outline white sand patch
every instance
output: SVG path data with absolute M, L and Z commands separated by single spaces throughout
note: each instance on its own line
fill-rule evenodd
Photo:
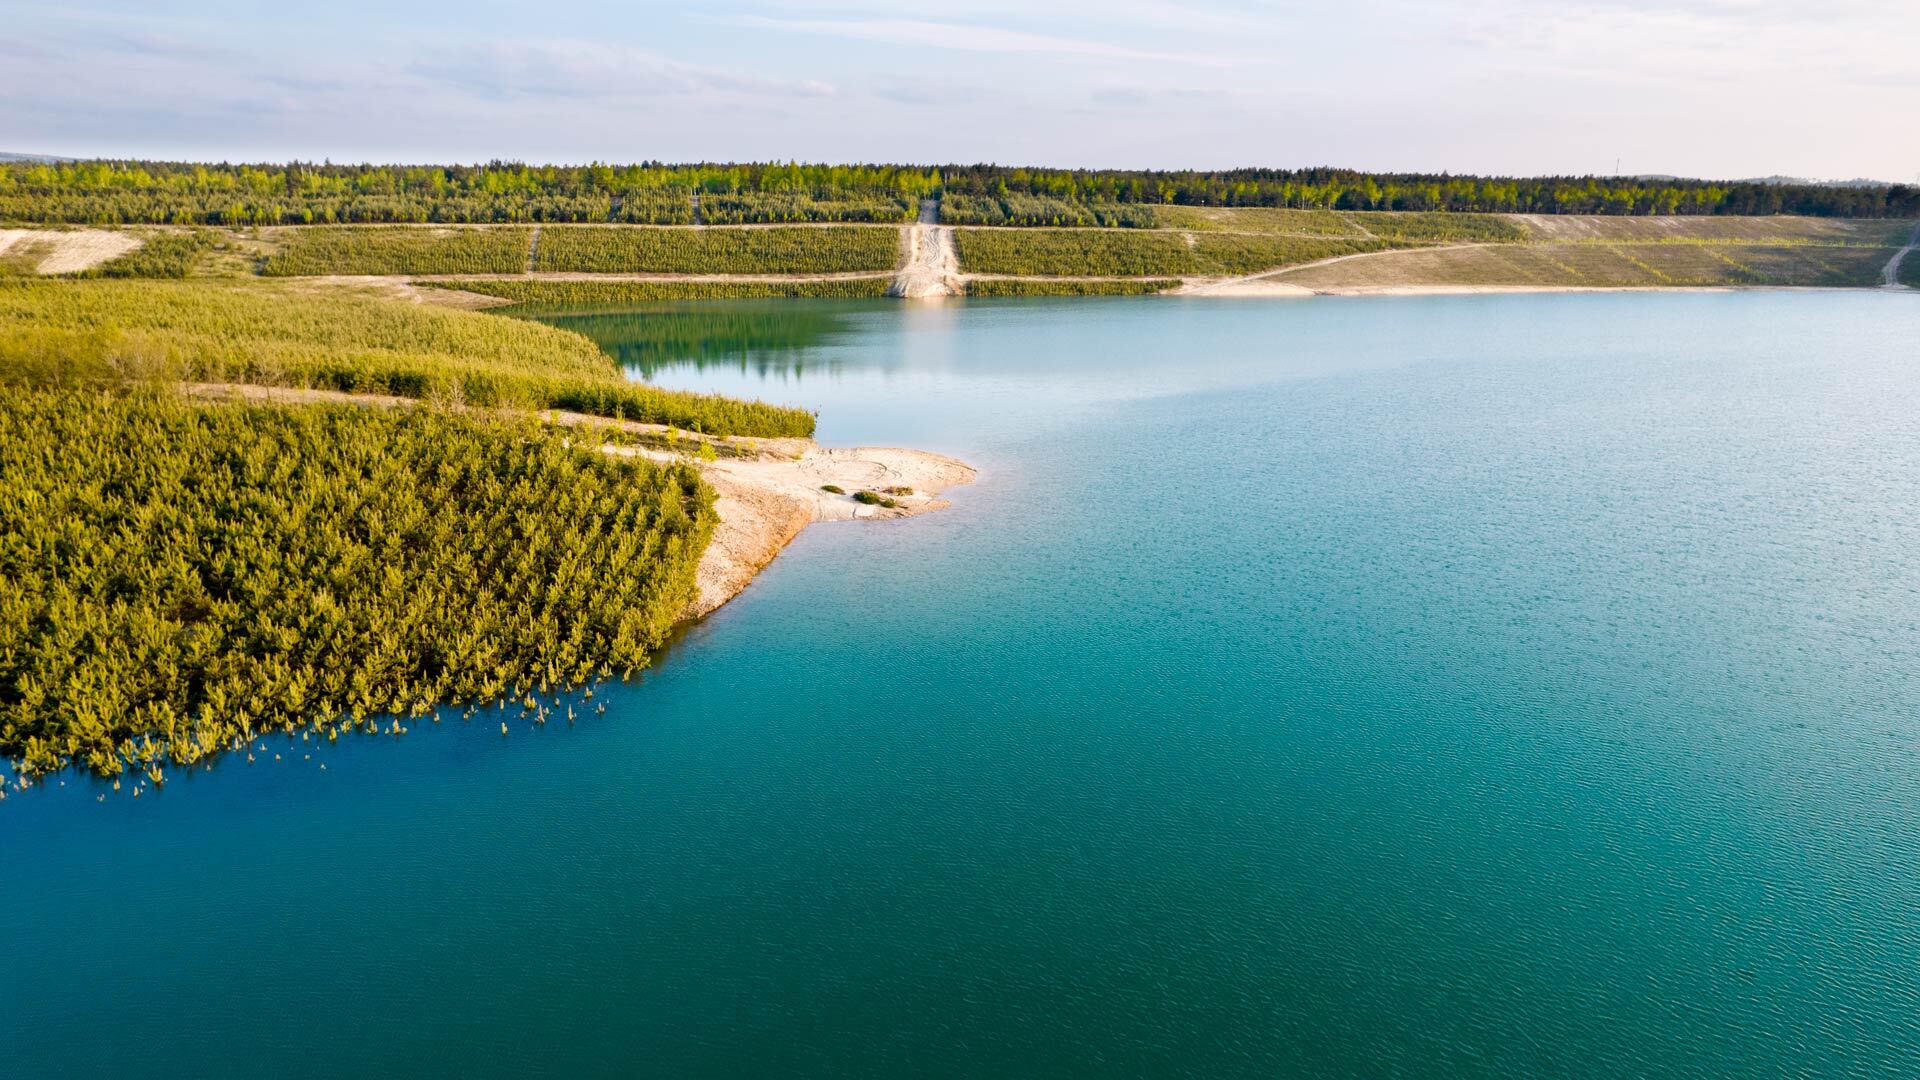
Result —
M 84 271 L 137 249 L 144 242 L 138 237 L 127 233 L 104 230 L 48 230 L 0 229 L 0 258 L 12 253 L 41 252 L 41 257 L 33 268 L 36 273 L 50 275 Z

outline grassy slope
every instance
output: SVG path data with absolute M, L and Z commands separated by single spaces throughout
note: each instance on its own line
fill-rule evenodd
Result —
M 1604 217 L 1358 212 L 1166 206 L 1154 208 L 1158 228 L 957 228 L 962 273 L 992 276 L 1133 278 L 1141 281 L 1258 274 L 1342 255 L 1396 248 L 1416 250 L 1289 273 L 1288 281 L 1330 288 L 1419 285 L 1653 286 L 1767 284 L 1844 286 L 1875 285 L 1874 252 L 1888 258 L 1911 230 L 1911 222 L 1780 217 Z M 179 231 L 96 272 L 142 276 L 208 273 L 254 250 L 267 250 L 267 273 L 497 274 L 511 277 L 456 286 L 518 302 L 547 303 L 780 296 L 869 297 L 885 292 L 885 274 L 899 258 L 899 233 L 893 226 L 849 226 L 680 229 L 637 226 L 546 226 L 541 230 L 536 257 L 541 272 L 581 274 L 791 275 L 791 280 L 766 282 L 584 281 L 523 277 L 532 234 L 526 226 L 412 227 L 286 227 L 262 230 L 260 242 L 212 229 L 213 246 Z M 991 284 L 976 294 L 1087 292 L 1085 287 Z M 1500 250 L 1471 253 L 1418 250 L 1469 245 L 1494 246 Z M 860 280 L 816 281 L 802 275 L 871 274 Z
M 1056 229 L 993 229 L 961 228 L 954 232 L 963 273 L 1053 276 L 1172 276 L 1238 274 L 1382 247 L 1378 242 L 1350 239 L 1228 233 L 1183 234 L 1175 231 Z
M 1274 280 L 1316 288 L 1451 286 L 1656 287 L 1747 285 L 1860 286 L 1875 284 L 1891 249 L 1861 246 L 1726 244 L 1687 242 L 1620 244 L 1585 242 L 1404 251 L 1278 274 Z
M 874 278 L 774 281 L 682 281 L 547 279 L 428 281 L 416 284 L 497 297 L 525 304 L 598 304 L 677 299 L 737 299 L 777 297 L 876 298 L 885 295 L 891 281 L 883 276 Z
M 543 229 L 534 269 L 542 271 L 614 273 L 780 273 L 807 274 L 891 271 L 900 256 L 900 230 L 895 226 L 847 226 L 829 228 L 799 227 L 713 228 L 709 229 L 575 226 Z
M 126 281 L 8 281 L 0 282 L 0 374 L 30 372 L 42 380 L 151 372 L 190 380 L 306 386 L 493 405 L 565 409 L 674 425 L 708 433 L 774 436 L 811 434 L 813 418 L 801 410 L 667 391 L 631 382 L 586 338 L 537 324 L 336 292 L 320 295 L 288 284 Z
M 270 276 L 477 273 L 517 273 L 525 271 L 532 230 L 522 226 L 442 227 L 388 226 L 305 226 L 267 230 L 264 235 L 278 249 L 264 261 L 263 272 Z
M 711 492 L 690 468 L 608 457 L 586 443 L 591 433 L 431 409 L 197 404 L 166 391 L 14 387 L 0 418 L 0 698 L 0 750 L 30 777 L 74 763 L 101 775 L 193 764 L 263 731 L 309 728 L 328 736 L 375 714 L 420 712 L 437 702 L 486 701 L 643 665 L 694 594 L 694 569 L 714 526 Z

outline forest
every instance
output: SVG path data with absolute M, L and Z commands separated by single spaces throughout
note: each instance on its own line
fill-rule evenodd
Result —
M 922 198 L 941 198 L 943 219 L 956 224 L 1152 226 L 1154 206 L 1265 207 L 1328 210 L 1634 215 L 1801 215 L 1831 217 L 1920 217 L 1920 186 L 1859 186 L 1633 177 L 1494 177 L 1364 172 L 1333 168 L 1196 171 L 1071 170 L 984 165 L 837 165 L 790 163 L 733 163 L 542 166 L 505 162 L 472 165 L 210 164 L 139 161 L 0 162 L 0 221 L 37 223 L 261 225 L 349 223 L 539 223 L 737 224 L 784 222 L 898 222 L 910 220 Z
M 105 777 L 133 771 L 134 790 L 268 731 L 301 731 L 328 739 L 382 717 L 420 717 L 437 705 L 519 700 L 644 666 L 693 595 L 695 567 L 714 526 L 711 489 L 689 468 L 598 453 L 590 433 L 482 413 L 331 405 L 264 406 L 194 402 L 166 386 L 21 385 L 19 369 L 2 369 L 15 380 L 0 419 L 0 751 L 27 778 L 75 765 Z

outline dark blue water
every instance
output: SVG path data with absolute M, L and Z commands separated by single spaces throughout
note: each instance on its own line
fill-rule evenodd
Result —
M 1902 295 L 1780 293 L 1339 299 L 1279 303 L 1163 300 L 804 306 L 805 339 L 741 329 L 764 305 L 711 305 L 714 342 L 676 316 L 686 364 L 656 340 L 632 343 L 655 380 L 816 406 L 824 442 L 920 445 L 974 461 L 983 479 L 937 516 L 811 528 L 738 600 L 687 634 L 648 676 L 569 729 L 422 723 L 406 738 L 300 745 L 101 804 L 80 778 L 0 803 L 0 1000 L 11 1075 L 1325 1076 L 1910 1076 L 1920 1065 L 1920 303 Z

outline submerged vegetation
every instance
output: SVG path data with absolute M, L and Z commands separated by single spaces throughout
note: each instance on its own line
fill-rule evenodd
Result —
M 702 229 L 564 227 L 543 230 L 534 267 L 538 271 L 615 273 L 786 273 L 805 274 L 888 271 L 896 264 L 900 254 L 899 230 L 880 227 L 769 227 Z
M 525 320 L 496 318 L 343 293 L 321 296 L 286 285 L 105 281 L 80 282 L 0 280 L 0 377 L 75 382 L 133 376 L 219 383 L 245 383 L 391 395 L 473 405 L 561 409 L 676 426 L 710 434 L 790 436 L 811 434 L 814 418 L 802 410 L 712 396 L 669 391 L 628 381 L 591 340 Z
M 712 493 L 691 469 L 597 453 L 585 432 L 425 408 L 198 405 L 167 390 L 13 387 L 0 420 L 0 750 L 31 777 L 75 763 L 99 775 L 191 765 L 262 732 L 310 728 L 330 735 L 381 714 L 422 714 L 437 703 L 490 701 L 642 667 L 694 593 L 694 568 L 713 528 Z

